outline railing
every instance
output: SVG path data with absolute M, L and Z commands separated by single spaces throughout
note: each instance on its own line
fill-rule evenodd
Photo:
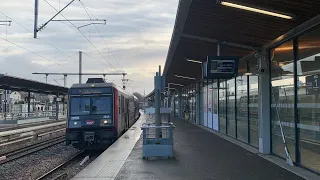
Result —
M 30 113 L 26 112 L 22 112 L 0 113 L 0 120 L 21 120 L 37 118 L 46 118 L 46 117 L 54 119 L 55 117 L 56 119 L 56 111 L 38 111 L 36 112 L 32 112 Z M 60 111 L 59 110 L 58 117 L 62 117 L 66 116 L 66 112 Z

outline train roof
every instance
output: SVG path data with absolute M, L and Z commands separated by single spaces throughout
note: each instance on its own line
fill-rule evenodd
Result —
M 99 87 L 113 87 L 118 89 L 116 85 L 113 83 L 86 83 L 84 84 L 73 84 L 70 88 L 70 89 L 77 88 L 84 88 Z
M 93 88 L 91 87 L 97 88 L 112 87 L 116 89 L 123 94 L 125 94 L 127 96 L 131 96 L 135 99 L 137 99 L 137 97 L 136 97 L 132 94 L 128 92 L 122 88 L 118 86 L 113 83 L 106 83 L 108 82 L 100 83 L 88 83 L 88 82 L 84 84 L 73 84 L 70 88 L 70 89 L 87 88 Z

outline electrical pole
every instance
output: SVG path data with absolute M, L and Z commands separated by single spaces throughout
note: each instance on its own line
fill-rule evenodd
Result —
M 46 84 L 48 80 L 48 75 L 50 74 L 45 74 L 46 78 L 45 76 L 46 80 Z
M 82 82 L 82 53 L 83 52 L 79 51 L 79 84 L 83 83 Z
M 6 122 L 6 118 L 7 106 L 7 90 L 5 90 L 4 104 L 4 116 Z
M 67 87 L 67 74 L 64 74 L 64 87 Z
M 143 105 L 143 109 L 145 109 L 145 88 L 144 90 L 144 96 Z
M 34 38 L 37 38 L 37 34 L 38 30 L 37 32 L 38 24 L 38 8 L 39 4 L 38 0 L 35 0 L 35 4 L 34 19 Z

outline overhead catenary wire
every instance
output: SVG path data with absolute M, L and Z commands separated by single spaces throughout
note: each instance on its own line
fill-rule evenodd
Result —
M 108 63 L 107 66 L 117 71 L 117 69 L 112 66 L 112 65 L 104 56 L 96 47 L 83 33 L 80 29 L 76 28 L 78 27 L 76 26 L 61 13 L 60 14 L 61 16 L 69 22 L 72 26 L 78 30 L 81 34 L 91 45 L 101 56 L 104 60 Z M 59 12 L 57 9 L 46 0 L 43 0 L 56 11 Z M 103 63 L 105 66 L 106 64 L 99 60 L 99 62 Z
M 57 63 L 54 61 L 35 52 L 32 51 L 26 48 L 11 41 L 7 40 L 4 38 L 0 37 L 0 39 L 1 39 L 10 43 L 16 46 L 29 52 L 42 58 L 53 63 L 57 65 L 62 66 L 61 64 Z
M 121 66 L 119 62 L 115 57 L 113 52 L 109 47 L 107 43 L 103 37 L 97 26 L 93 24 L 96 30 L 104 42 L 110 53 L 115 60 L 117 60 L 117 62 L 119 65 L 120 66 Z M 90 20 L 91 19 L 92 19 L 90 15 L 89 16 L 89 12 L 95 19 L 99 19 L 88 9 L 90 8 L 85 7 L 84 3 L 80 0 L 79 1 L 84 9 Z M 148 43 L 146 43 L 142 45 L 139 49 L 143 49 L 144 47 L 148 45 Z M 136 70 L 135 73 L 139 71 L 140 70 Z M 123 67 L 122 70 L 124 71 Z
M 98 29 L 96 25 L 97 24 L 93 24 L 96 30 L 105 44 L 110 53 L 115 61 L 117 61 L 118 65 L 120 66 L 119 60 L 116 59 L 113 53 L 108 44 L 104 38 L 101 33 Z M 91 16 L 90 15 L 91 14 L 94 18 L 98 19 L 94 14 L 90 12 L 91 11 L 89 9 L 85 7 L 84 3 L 80 0 L 79 1 L 84 9 L 90 20 L 92 20 Z M 89 12 L 91 13 L 89 15 Z
M 97 61 L 101 61 L 99 59 L 95 58 L 88 54 L 82 51 L 82 55 L 83 54 L 92 59 Z M 103 71 L 103 68 L 102 69 Z
M 69 55 L 58 48 L 49 42 L 41 38 L 37 38 L 37 39 L 42 41 L 46 43 L 52 47 L 53 48 L 65 55 L 69 58 L 71 58 L 73 57 Z M 33 33 L 33 31 L 32 31 L 26 27 L 22 25 L 22 24 L 17 21 L 16 21 L 9 16 L 2 12 L 0 13 L 7 17 L 11 19 L 10 20 L 24 29 L 30 33 Z
M 61 85 L 55 78 L 52 78 L 60 87 Z

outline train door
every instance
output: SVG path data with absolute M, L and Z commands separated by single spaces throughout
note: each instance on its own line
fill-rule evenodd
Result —
M 126 107 L 125 112 L 126 110 L 126 127 L 128 130 L 130 125 L 129 122 L 129 118 L 130 120 L 129 115 L 129 101 L 127 98 L 125 101 Z

